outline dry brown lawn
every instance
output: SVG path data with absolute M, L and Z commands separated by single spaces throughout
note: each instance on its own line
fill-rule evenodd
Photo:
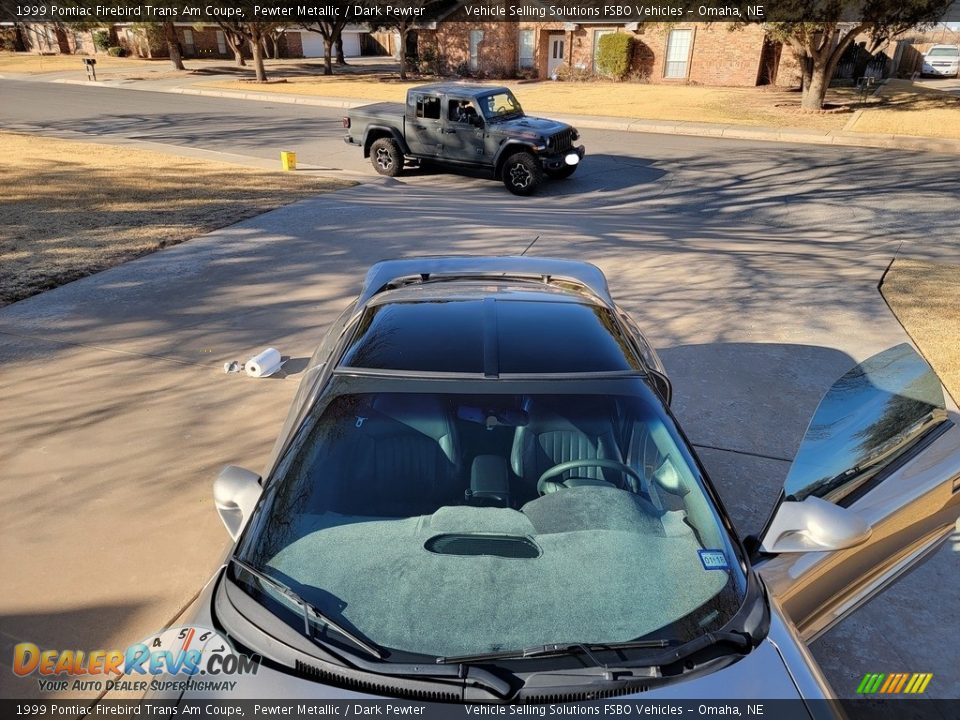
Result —
M 83 55 L 40 55 L 33 53 L 0 52 L 0 73 L 6 72 L 17 73 L 45 73 L 75 70 L 83 72 L 84 68 L 82 61 Z M 137 58 L 122 58 L 112 57 L 106 54 L 96 54 L 96 67 L 98 71 L 105 68 L 113 70 L 142 68 L 155 65 L 156 61 L 150 61 Z
M 747 88 L 664 85 L 624 82 L 543 82 L 507 82 L 527 111 L 537 113 L 597 115 L 641 119 L 719 123 L 757 126 L 798 127 L 822 130 L 840 130 L 851 117 L 850 113 L 822 114 L 799 114 L 794 110 L 799 103 L 799 93 L 781 88 Z M 263 85 L 240 81 L 216 81 L 203 86 L 234 90 L 336 97 L 378 101 L 404 102 L 407 89 L 423 82 L 401 82 L 378 76 L 340 75 L 342 76 L 292 77 L 281 83 Z M 856 91 L 852 89 L 832 89 L 827 101 L 838 104 L 849 104 L 856 101 Z
M 960 266 L 908 260 L 896 260 L 885 278 L 880 290 L 893 311 L 938 375 L 955 400 L 960 404 Z
M 931 136 L 960 139 L 960 97 L 932 88 L 917 85 L 908 80 L 890 80 L 879 91 L 879 103 L 864 112 L 851 129 L 857 132 L 920 136 Z
M 843 130 L 853 118 L 852 110 L 864 110 L 850 129 L 854 132 L 960 138 L 960 98 L 941 91 L 916 85 L 906 80 L 893 80 L 881 88 L 878 97 L 868 97 L 861 106 L 856 88 L 831 88 L 826 99 L 828 104 L 849 108 L 848 112 L 806 114 L 798 112 L 800 92 L 776 87 L 721 87 L 603 82 L 507 82 L 526 110 L 532 113 L 597 115 L 638 119 L 695 122 L 831 131 Z M 376 75 L 359 76 L 353 75 L 294 77 L 272 84 L 256 84 L 240 81 L 216 81 L 202 86 L 234 90 L 333 97 L 375 101 L 403 102 L 407 89 L 422 82 L 399 82 L 394 76 Z
M 0 186 L 0 305 L 4 305 L 170 245 L 294 201 L 356 184 L 342 180 L 283 174 L 129 148 L 0 132 L 0 163 L 4 176 Z

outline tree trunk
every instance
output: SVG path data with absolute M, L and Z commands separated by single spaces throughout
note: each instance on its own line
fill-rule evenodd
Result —
M 815 60 L 812 68 L 810 72 L 809 84 L 807 84 L 802 93 L 801 108 L 805 110 L 816 111 L 822 110 L 826 92 L 828 88 L 830 80 L 828 75 L 829 63 Z
M 324 36 L 324 75 L 333 75 L 332 65 L 333 43 L 332 37 Z
M 337 28 L 334 38 L 336 51 L 336 64 L 343 66 L 347 65 L 344 55 L 342 37 L 342 28 Z
M 170 60 L 173 66 L 177 70 L 185 70 L 176 33 L 176 30 L 173 22 L 163 22 L 163 28 L 164 36 L 166 43 Z
M 801 56 L 799 61 L 801 72 L 801 90 L 804 94 L 810 86 L 812 77 L 812 66 L 813 68 L 812 58 Z
M 224 35 L 227 42 L 234 54 L 235 64 L 239 67 L 245 67 L 246 65 L 242 52 L 242 38 L 236 35 L 232 32 L 224 29 Z
M 266 82 L 267 78 L 263 59 L 263 55 L 261 42 L 262 38 L 258 35 L 252 35 L 249 42 L 252 55 L 256 78 L 257 82 Z
M 408 30 L 405 21 L 399 28 L 400 43 L 399 52 L 399 74 L 401 80 L 407 80 L 406 69 L 406 42 Z

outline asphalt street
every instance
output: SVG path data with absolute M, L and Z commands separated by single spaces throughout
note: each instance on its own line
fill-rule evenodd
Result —
M 292 149 L 303 163 L 341 170 L 371 183 L 283 208 L 0 310 L 0 466 L 0 545 L 10 579 L 0 604 L 3 652 L 22 639 L 84 648 L 127 643 L 172 620 L 209 574 L 227 539 L 212 506 L 211 481 L 219 466 L 232 462 L 260 469 L 296 387 L 296 362 L 287 377 L 262 382 L 222 375 L 221 364 L 272 344 L 296 360 L 310 355 L 326 326 L 355 294 L 366 267 L 380 258 L 421 254 L 523 252 L 588 259 L 608 273 L 613 294 L 634 317 L 660 352 L 675 383 L 675 409 L 743 534 L 760 529 L 821 394 L 853 364 L 906 338 L 876 289 L 882 273 L 896 254 L 960 262 L 957 222 L 960 188 L 956 156 L 596 131 L 582 133 L 589 155 L 572 180 L 550 184 L 535 198 L 515 198 L 490 179 L 417 170 L 397 179 L 376 178 L 357 150 L 341 143 L 340 110 L 77 86 L 0 81 L 0 126 L 165 143 L 272 159 Z M 928 696 L 959 698 L 958 548 L 949 543 L 931 561 L 818 640 L 812 649 L 839 695 L 851 696 L 864 672 L 934 672 Z M 0 695 L 28 692 L 0 674 Z

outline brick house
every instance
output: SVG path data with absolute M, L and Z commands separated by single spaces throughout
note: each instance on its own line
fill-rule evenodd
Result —
M 174 23 L 182 56 L 186 59 L 195 58 L 233 58 L 233 52 L 222 29 L 215 24 Z M 157 34 L 149 36 L 141 32 L 137 32 L 132 25 L 126 23 L 113 26 L 113 31 L 116 35 L 118 44 L 123 47 L 132 55 L 145 58 L 168 58 L 168 51 L 165 40 Z M 288 58 L 297 58 L 303 56 L 300 32 L 281 32 L 278 37 L 276 49 L 270 48 L 269 55 Z M 250 49 L 245 40 L 241 45 L 244 57 L 250 58 Z
M 784 53 L 781 44 L 770 40 L 760 26 L 751 25 L 731 30 L 729 25 L 697 22 L 664 24 L 620 23 L 481 22 L 457 20 L 444 20 L 418 30 L 418 53 L 438 58 L 444 71 L 492 77 L 529 76 L 549 78 L 570 70 L 582 75 L 595 74 L 599 38 L 608 33 L 630 33 L 635 40 L 630 76 L 654 83 L 689 83 L 711 85 L 751 86 L 770 83 L 795 84 L 799 78 L 789 52 Z

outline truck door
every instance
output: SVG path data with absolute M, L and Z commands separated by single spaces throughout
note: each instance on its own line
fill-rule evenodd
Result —
M 447 96 L 444 117 L 444 132 L 443 154 L 445 158 L 463 162 L 482 162 L 485 158 L 485 122 L 475 101 L 466 97 Z
M 406 139 L 412 153 L 416 155 L 431 157 L 439 155 L 443 142 L 443 125 L 441 117 L 441 95 L 432 93 L 421 93 L 411 92 L 408 97 L 407 114 L 408 121 Z

